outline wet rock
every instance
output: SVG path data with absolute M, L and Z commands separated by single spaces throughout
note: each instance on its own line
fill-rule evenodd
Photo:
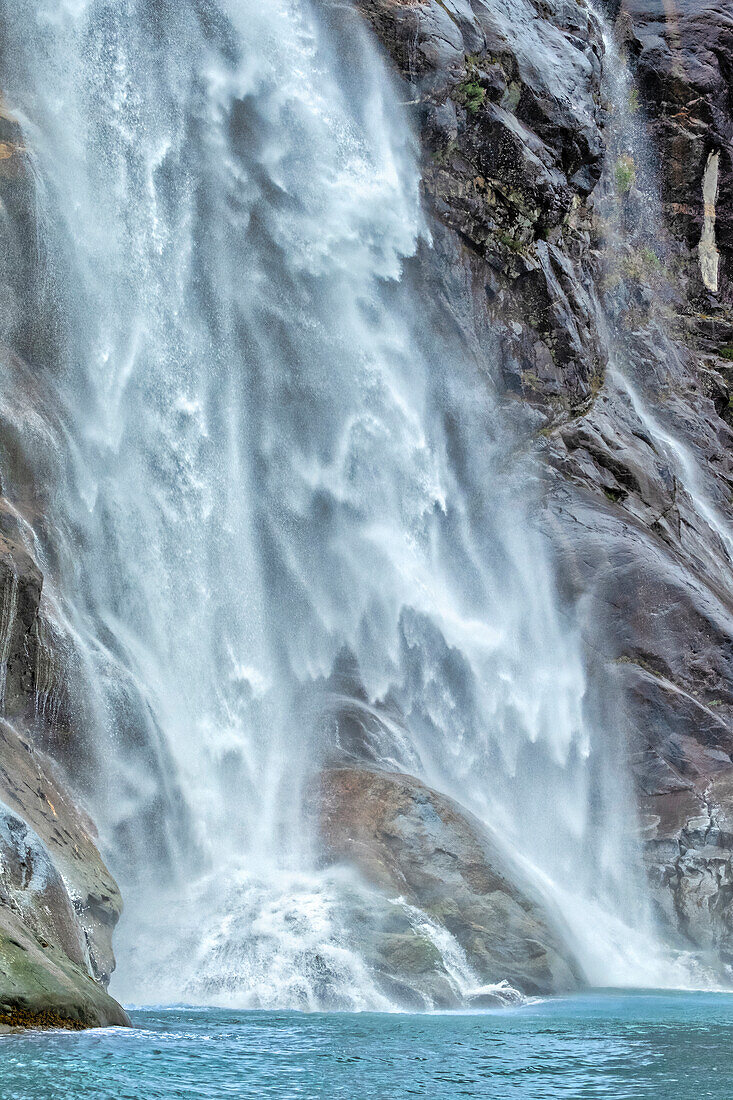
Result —
M 672 935 L 682 933 L 686 942 L 699 948 L 706 962 L 715 969 L 733 965 L 731 934 L 733 927 L 733 769 L 728 768 L 683 790 L 654 795 L 644 801 L 647 860 L 651 885 L 660 918 Z
M 0 905 L 0 1022 L 11 1027 L 69 1028 L 76 1029 L 130 1024 L 126 1013 L 82 967 L 72 962 L 66 954 L 50 941 L 38 939 L 15 913 L 5 905 Z
M 446 271 L 470 270 L 475 316 L 484 310 L 509 394 L 520 396 L 537 411 L 538 441 L 547 463 L 547 509 L 543 522 L 556 553 L 561 589 L 584 633 L 592 677 L 616 736 L 626 745 L 643 807 L 656 798 L 676 804 L 678 848 L 698 815 L 700 792 L 708 781 L 719 789 L 718 807 L 729 797 L 722 782 L 733 752 L 733 562 L 725 531 L 733 532 L 733 317 L 730 312 L 733 200 L 731 67 L 733 12 L 730 1 L 676 6 L 610 0 L 601 7 L 626 49 L 639 82 L 629 104 L 604 104 L 600 77 L 606 63 L 597 19 L 582 5 L 502 5 L 456 0 L 361 0 L 360 6 L 391 55 L 415 102 L 425 155 L 424 184 L 428 204 L 442 226 L 435 243 Z M 686 858 L 673 873 L 655 870 L 656 839 L 649 842 L 652 880 L 671 929 L 697 946 L 705 939 L 690 914 L 696 896 L 705 914 L 707 941 L 722 945 L 728 930 L 724 880 L 713 872 L 727 843 L 723 832 L 712 864 Z M 652 225 L 643 184 L 624 146 L 604 150 L 612 111 L 630 110 L 660 168 L 664 221 Z M 720 255 L 718 291 L 703 284 L 698 245 L 714 215 L 714 244 Z M 718 179 L 703 186 L 713 158 Z
M 29 824 L 49 851 L 71 898 L 77 922 L 84 938 L 85 951 L 94 976 L 104 984 L 108 983 L 114 968 L 112 934 L 122 909 L 122 901 L 116 884 L 103 862 L 96 847 L 94 826 L 69 795 L 61 776 L 56 774 L 54 766 L 34 745 L 30 737 L 20 734 L 5 722 L 0 722 L 0 800 Z
M 38 615 L 42 584 L 42 577 L 35 563 L 18 540 L 14 530 L 15 521 L 4 503 L 0 499 L 0 701 L 5 713 L 15 715 L 28 713 L 33 705 L 39 624 Z
M 583 981 L 557 930 L 555 915 L 544 908 L 539 898 L 531 896 L 520 875 L 479 822 L 455 803 L 410 776 L 352 768 L 326 770 L 320 781 L 321 832 L 328 860 L 353 866 L 387 898 L 399 898 L 439 930 L 446 929 L 461 952 L 464 967 L 472 972 L 476 987 L 462 994 L 480 995 L 482 987 L 504 982 L 528 995 L 574 989 Z M 433 980 L 440 974 L 440 954 L 436 948 L 436 934 L 416 940 L 414 926 L 409 935 L 380 932 L 374 944 L 374 958 L 391 976 L 413 986 L 430 974 Z
M 715 231 L 722 262 L 720 295 L 729 302 L 733 297 L 733 108 L 730 61 L 733 52 L 733 4 L 728 0 L 703 4 L 690 0 L 671 8 L 660 0 L 624 0 L 618 24 L 635 66 L 642 101 L 647 111 L 650 134 L 661 160 L 661 180 L 667 221 L 674 233 L 688 244 L 691 273 L 697 274 L 698 291 L 704 292 L 696 268 L 698 243 L 701 239 L 704 219 L 703 178 L 710 154 L 719 153 Z
M 111 937 L 121 909 L 120 895 L 93 842 L 91 825 L 54 778 L 52 765 L 29 742 L 4 722 L 0 724 L 0 1021 L 23 1026 L 101 1026 L 128 1021 L 121 1007 L 104 991 L 114 965 Z
M 484 261 L 475 274 L 502 345 L 507 385 L 554 419 L 587 407 L 604 373 L 605 356 L 594 318 L 595 306 L 587 292 L 588 277 L 583 268 L 590 219 L 584 202 L 600 176 L 604 154 L 600 85 L 603 48 L 600 24 L 590 9 L 574 3 L 520 4 L 429 0 L 407 3 L 396 0 L 360 0 L 359 5 L 396 63 L 418 117 L 424 149 L 424 191 L 434 215 L 459 236 L 453 249 L 469 246 Z

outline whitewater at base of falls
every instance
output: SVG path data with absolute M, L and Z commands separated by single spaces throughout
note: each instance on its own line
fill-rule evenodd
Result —
M 420 207 L 417 150 L 397 93 L 353 11 L 290 0 L 157 4 L 149 0 L 19 0 L 1 7 L 8 32 L 5 99 L 23 124 L 36 178 L 41 301 L 55 334 L 36 365 L 49 389 L 47 418 L 29 418 L 27 398 L 8 380 L 4 420 L 23 425 L 29 466 L 49 494 L 37 552 L 46 580 L 46 603 L 74 674 L 75 723 L 91 758 L 83 783 L 127 903 L 118 944 L 117 995 L 138 1003 L 187 1000 L 232 1006 L 379 1009 L 396 1005 L 361 954 L 358 924 L 376 906 L 405 906 L 399 898 L 380 898 L 346 869 L 321 869 L 305 793 L 324 762 L 353 757 L 414 776 L 455 799 L 489 826 L 563 914 L 582 968 L 599 984 L 662 984 L 665 968 L 635 862 L 628 791 L 616 748 L 589 700 L 577 631 L 558 604 L 549 549 L 532 521 L 540 490 L 520 427 L 501 405 L 492 374 L 496 353 L 476 336 L 461 276 L 443 278 Z M 482 992 L 451 934 L 423 913 L 414 924 L 437 948 L 460 997 Z M 461 328 L 443 303 L 452 293 L 462 306 Z

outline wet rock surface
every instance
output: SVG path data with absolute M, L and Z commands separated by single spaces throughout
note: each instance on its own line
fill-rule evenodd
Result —
M 127 1023 L 125 1012 L 105 991 L 114 963 L 111 938 L 121 910 L 121 897 L 94 844 L 91 825 L 54 776 L 52 764 L 25 738 L 6 723 L 0 723 L 0 1021 L 9 1025 L 85 1027 Z
M 9 810 L 21 817 L 35 833 L 50 854 L 57 871 L 61 874 L 72 903 L 78 928 L 83 938 L 85 958 L 96 978 L 106 986 L 114 968 L 112 934 L 122 909 L 122 901 L 117 885 L 103 862 L 96 847 L 94 826 L 72 800 L 50 761 L 35 748 L 30 737 L 21 735 L 6 723 L 0 723 L 0 798 Z
M 7 502 L 0 500 L 0 705 L 6 720 L 0 720 L 0 1022 L 10 1026 L 75 1028 L 127 1023 L 125 1012 L 105 991 L 114 967 L 112 934 L 121 912 L 121 897 L 95 846 L 93 826 L 70 797 L 65 780 L 36 745 L 51 740 L 58 716 L 54 708 L 45 709 L 54 680 L 53 654 L 48 645 L 48 630 L 41 613 L 42 575 L 21 539 L 21 517 Z
M 393 56 L 406 86 L 406 99 L 414 105 L 424 147 L 424 191 L 435 217 L 457 234 L 456 250 L 465 245 L 482 260 L 474 274 L 501 345 L 503 369 L 508 388 L 558 417 L 587 407 L 601 380 L 606 356 L 593 319 L 594 307 L 583 282 L 582 263 L 590 233 L 586 200 L 601 175 L 604 157 L 601 81 L 603 48 L 601 26 L 590 9 L 577 3 L 521 4 L 434 0 L 407 4 L 394 0 L 360 0 L 359 6 Z
M 123 1010 L 91 975 L 84 934 L 65 884 L 45 845 L 20 816 L 0 807 L 0 1021 L 9 1026 L 64 1027 L 72 1028 L 123 1025 L 129 1022 Z
M 405 991 L 422 991 L 438 1004 L 456 1004 L 472 996 L 501 1002 L 502 994 L 491 989 L 503 982 L 526 995 L 565 991 L 577 988 L 583 982 L 542 900 L 531 896 L 521 877 L 480 822 L 452 801 L 410 776 L 358 768 L 336 768 L 322 773 L 319 786 L 320 824 L 325 853 L 330 861 L 354 867 L 387 898 L 399 900 L 420 915 L 412 925 L 405 918 L 404 906 L 395 906 L 389 920 L 379 928 L 371 943 L 372 964 L 391 978 L 392 988 L 401 981 Z M 434 939 L 445 928 L 453 939 L 457 971 L 464 971 L 459 987 L 441 972 L 441 958 L 451 958 L 451 948 L 438 950 Z
M 618 58 L 605 56 L 602 29 L 584 4 L 524 5 L 518 31 L 501 4 L 363 0 L 360 5 L 408 84 L 425 150 L 424 185 L 430 209 L 448 231 L 437 234 L 446 268 L 471 268 L 476 309 L 484 310 L 499 338 L 506 389 L 528 402 L 546 467 L 546 530 L 556 550 L 561 586 L 581 625 L 610 736 L 624 740 L 636 780 L 641 814 L 651 825 L 646 847 L 656 907 L 671 933 L 728 963 L 730 838 L 716 823 L 728 820 L 733 756 L 733 433 L 731 290 L 731 4 L 606 4 L 605 13 L 639 83 L 625 86 L 607 79 Z M 719 258 L 717 291 L 704 283 L 698 246 L 708 217 Z M 705 171 L 719 152 L 713 207 L 703 196 Z
M 641 103 L 646 109 L 650 133 L 661 162 L 661 179 L 666 218 L 676 236 L 685 241 L 693 256 L 701 237 L 704 219 L 703 178 L 709 155 L 719 153 L 716 214 L 716 235 L 723 262 L 720 287 L 723 298 L 730 302 L 733 295 L 733 105 L 731 99 L 731 58 L 733 54 L 733 4 L 728 0 L 684 0 L 673 7 L 656 0 L 651 3 L 625 0 L 618 20 L 619 32 L 627 47 L 637 77 Z
M 731 809 L 733 805 L 733 776 L 729 769 L 722 769 L 709 777 L 702 778 L 683 789 L 651 796 L 644 802 L 647 860 L 652 891 L 665 924 L 672 933 L 681 931 L 686 941 L 693 944 L 714 967 L 719 959 L 729 966 L 733 961 L 730 938 L 733 927 L 733 868 L 732 864 L 733 836 Z

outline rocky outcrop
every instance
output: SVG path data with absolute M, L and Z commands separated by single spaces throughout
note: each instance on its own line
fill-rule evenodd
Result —
M 112 934 L 122 909 L 122 900 L 115 882 L 101 859 L 94 840 L 94 826 L 76 805 L 55 775 L 52 763 L 35 748 L 30 738 L 19 735 L 10 725 L 0 722 L 0 800 L 27 823 L 47 850 L 68 891 L 84 946 L 85 958 L 95 979 L 107 986 L 114 968 Z
M 647 858 L 651 888 L 660 913 L 670 932 L 681 930 L 687 943 L 699 949 L 706 963 L 714 969 L 721 961 L 728 966 L 732 965 L 731 936 L 733 929 L 733 772 L 728 768 L 722 768 L 708 777 L 701 776 L 693 785 L 651 796 L 647 801 Z
M 0 499 L 0 707 L 6 719 L 0 721 L 0 1025 L 85 1027 L 127 1023 L 125 1012 L 105 991 L 114 967 L 112 934 L 122 909 L 118 888 L 104 865 L 93 840 L 94 828 L 71 798 L 62 779 L 37 746 L 57 716 L 48 706 L 53 682 L 53 656 L 47 644 L 48 629 L 41 616 L 42 575 L 21 540 L 21 517 Z
M 0 723 L 0 1023 L 18 1026 L 60 1026 L 74 1028 L 128 1023 L 125 1012 L 104 990 L 114 964 L 110 939 L 121 909 L 121 897 L 95 846 L 91 826 L 53 776 L 51 764 L 7 723 Z
M 604 156 L 600 89 L 603 46 L 600 23 L 588 7 L 575 3 L 510 3 L 460 0 L 403 3 L 399 0 L 358 0 L 358 4 L 390 51 L 407 86 L 406 98 L 416 106 L 424 148 L 424 185 L 427 200 L 435 215 L 481 258 L 474 275 L 502 347 L 503 370 L 509 389 L 559 414 L 587 407 L 602 378 L 606 356 L 593 319 L 594 308 L 578 264 L 589 241 L 590 226 L 585 201 L 601 175 Z
M 521 877 L 480 822 L 456 804 L 411 776 L 356 768 L 330 769 L 321 776 L 319 794 L 321 836 L 327 860 L 355 867 L 385 897 L 403 902 L 373 934 L 366 955 L 396 995 L 419 992 L 434 1003 L 451 1005 L 467 998 L 502 999 L 494 989 L 504 983 L 527 995 L 573 990 L 583 982 L 541 899 L 531 896 Z M 459 986 L 444 969 L 452 949 L 439 939 L 444 929 L 453 938 L 457 969 L 464 971 Z M 409 920 L 411 906 L 416 916 Z
M 126 1013 L 91 975 L 87 950 L 73 904 L 63 879 L 46 846 L 21 817 L 0 806 L 0 1023 L 13 1027 L 48 1027 L 79 1028 L 129 1024 Z
M 619 59 L 604 53 L 602 27 L 583 3 L 505 6 L 486 0 L 362 0 L 359 5 L 392 56 L 414 102 L 425 152 L 424 185 L 429 206 L 444 228 L 436 236 L 446 265 L 471 269 L 474 304 L 499 335 L 506 390 L 525 398 L 547 469 L 545 526 L 556 552 L 561 588 L 583 631 L 594 688 L 604 697 L 598 711 L 614 716 L 607 734 L 623 740 L 636 778 L 653 894 L 671 936 L 727 959 L 730 839 L 726 830 L 733 754 L 733 424 L 731 297 L 731 3 L 685 3 L 671 15 L 669 5 L 605 4 L 639 82 L 635 87 L 618 78 Z M 719 255 L 716 288 L 704 276 L 714 261 L 698 248 L 704 233 Z M 654 168 L 661 166 L 662 206 L 654 206 Z
M 705 220 L 704 176 L 711 157 L 717 158 L 711 166 L 716 177 L 710 201 L 715 205 L 715 238 L 721 257 L 719 292 L 726 301 L 733 301 L 733 102 L 731 98 L 733 43 L 733 4 L 728 0 L 686 0 L 672 8 L 660 0 L 625 0 L 617 23 L 636 73 L 641 104 L 645 107 L 649 131 L 661 163 L 661 180 L 666 219 L 674 234 L 686 244 L 694 269 Z M 704 292 L 698 272 L 698 291 Z

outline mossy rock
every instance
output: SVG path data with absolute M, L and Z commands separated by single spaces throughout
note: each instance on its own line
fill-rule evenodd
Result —
M 116 1025 L 128 1026 L 130 1021 L 123 1009 L 104 989 L 79 967 L 50 945 L 45 946 L 30 935 L 13 913 L 4 908 L 0 912 L 0 1024 L 12 1027 L 66 1028 L 75 1030 Z
M 378 952 L 381 959 L 391 973 L 407 975 L 422 975 L 438 969 L 443 964 L 440 953 L 434 944 L 425 936 L 413 931 L 413 934 L 385 934 L 380 937 L 378 943 Z

